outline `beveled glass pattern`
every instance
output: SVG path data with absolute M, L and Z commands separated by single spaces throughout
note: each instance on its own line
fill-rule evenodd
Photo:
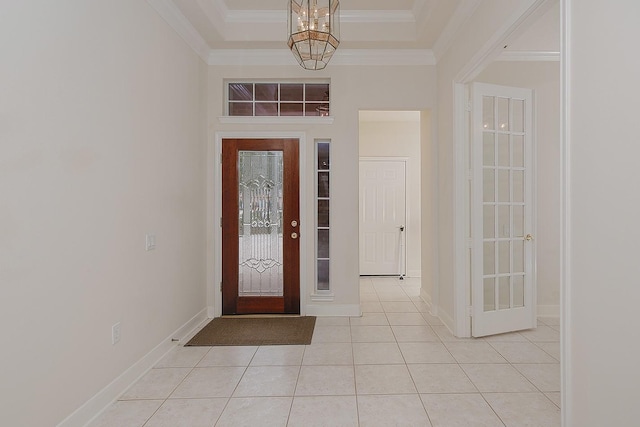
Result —
M 482 96 L 482 160 L 483 220 L 482 225 L 483 241 L 484 311 L 501 310 L 524 306 L 525 244 L 523 238 L 525 231 L 525 153 L 525 100 L 502 97 Z
M 283 153 L 279 151 L 238 151 L 239 237 L 239 265 L 238 296 L 283 296 L 283 244 L 282 221 L 283 169 Z

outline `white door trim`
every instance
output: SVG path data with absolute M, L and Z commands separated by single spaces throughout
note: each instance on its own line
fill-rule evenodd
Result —
M 406 232 L 407 224 L 411 223 L 411 213 L 410 206 L 408 202 L 408 196 L 410 193 L 410 182 L 407 178 L 409 175 L 409 158 L 401 156 L 393 157 L 395 156 L 361 156 L 358 161 L 396 161 L 404 163 L 405 173 L 404 177 L 405 185 L 405 228 L 404 239 L 403 264 L 403 271 L 405 276 L 407 276 L 407 249 L 409 245 L 410 234 Z
M 219 221 L 222 214 L 222 170 L 221 165 L 222 139 L 249 139 L 253 138 L 280 139 L 293 138 L 299 140 L 300 220 L 301 229 L 300 238 L 300 315 L 306 315 L 308 290 L 305 285 L 307 276 L 307 260 L 308 256 L 306 236 L 313 236 L 314 221 L 308 217 L 307 207 L 305 196 L 307 169 L 306 160 L 306 134 L 302 132 L 259 132 L 230 131 L 226 132 L 216 132 L 214 138 L 210 140 L 207 149 L 207 183 L 206 190 L 207 210 L 207 232 L 206 265 L 208 318 L 220 317 L 222 313 L 222 293 L 220 287 L 222 276 L 222 234 Z

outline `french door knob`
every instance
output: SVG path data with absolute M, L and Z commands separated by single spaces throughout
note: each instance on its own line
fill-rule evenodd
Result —
M 527 241 L 529 241 L 533 240 L 533 236 L 531 234 L 527 234 L 524 239 Z

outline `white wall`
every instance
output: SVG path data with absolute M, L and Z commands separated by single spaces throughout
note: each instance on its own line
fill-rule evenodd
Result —
M 0 334 L 4 343 L 0 357 L 0 424 L 10 426 L 51 426 L 59 423 L 205 307 L 205 157 L 204 122 L 206 66 L 145 1 L 113 0 L 67 0 L 4 2 L 0 14 L 0 237 Z M 116 345 L 111 345 L 111 326 L 121 321 L 123 339 Z M 157 250 L 144 252 L 145 233 L 157 234 Z
M 393 120 L 395 116 L 389 112 L 361 112 L 359 127 L 360 157 L 407 157 L 407 184 L 406 193 L 407 206 L 406 243 L 407 265 L 406 274 L 411 277 L 420 277 L 421 273 L 421 190 L 420 186 L 421 166 L 420 148 L 421 142 L 420 127 L 420 112 L 395 112 L 403 117 Z
M 536 233 L 535 237 L 537 268 L 537 293 L 538 315 L 546 315 L 559 316 L 560 300 L 560 204 L 561 159 L 560 152 L 560 62 L 493 62 L 475 80 L 481 82 L 534 89 L 535 102 L 536 170 Z
M 313 143 L 315 139 L 330 139 L 332 143 L 331 187 L 331 255 L 330 276 L 332 291 L 336 294 L 333 302 L 314 302 L 309 298 L 300 302 L 308 311 L 318 314 L 352 314 L 359 309 L 359 251 L 358 184 L 359 144 L 358 123 L 360 110 L 411 110 L 416 111 L 430 109 L 435 105 L 435 66 L 342 66 L 333 64 L 321 71 L 311 73 L 297 66 L 221 66 L 209 67 L 209 129 L 212 140 L 216 132 L 303 132 L 307 145 L 305 165 L 309 175 L 303 190 L 304 198 L 300 203 L 306 207 L 307 217 L 301 219 L 302 234 L 308 236 L 313 236 L 314 189 L 311 177 L 314 165 Z M 335 117 L 333 124 L 236 124 L 220 123 L 218 117 L 223 115 L 224 79 L 305 79 L 331 78 L 331 115 Z M 304 279 L 306 295 L 311 294 L 315 283 L 313 265 L 314 242 L 308 238 L 305 246 L 306 256 L 300 261 L 308 266 L 307 275 Z M 210 265 L 209 290 L 210 304 L 215 304 L 215 269 Z M 209 262 L 213 264 L 216 254 L 210 250 Z M 212 237 L 216 225 L 211 221 L 209 232 Z
M 640 192 L 639 145 L 640 125 L 637 96 L 640 91 L 640 56 L 635 54 L 640 34 L 637 18 L 640 14 L 640 3 L 633 1 L 618 1 L 602 4 L 573 0 L 565 2 L 569 18 L 568 45 L 569 72 L 565 75 L 569 87 L 567 100 L 569 161 L 568 165 L 567 200 L 570 209 L 568 217 L 567 264 L 568 272 L 564 336 L 566 346 L 564 366 L 566 370 L 565 399 L 563 403 L 567 426 L 635 426 L 640 418 L 638 368 L 640 349 L 638 326 L 638 303 L 640 299 Z

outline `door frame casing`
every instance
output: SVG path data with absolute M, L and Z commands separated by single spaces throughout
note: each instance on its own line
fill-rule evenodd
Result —
M 221 160 L 223 139 L 297 139 L 299 143 L 299 177 L 300 225 L 300 316 L 306 315 L 307 290 L 304 285 L 307 274 L 307 260 L 308 256 L 306 236 L 311 236 L 308 228 L 309 223 L 306 205 L 306 200 L 303 196 L 306 183 L 307 166 L 305 161 L 306 157 L 306 136 L 305 132 L 249 131 L 223 131 L 215 133 L 214 139 L 208 144 L 207 169 L 207 247 L 206 251 L 207 281 L 207 297 L 208 317 L 213 318 L 222 316 L 222 293 L 220 285 L 222 281 L 222 230 L 220 226 L 220 218 L 222 214 L 222 167 Z

